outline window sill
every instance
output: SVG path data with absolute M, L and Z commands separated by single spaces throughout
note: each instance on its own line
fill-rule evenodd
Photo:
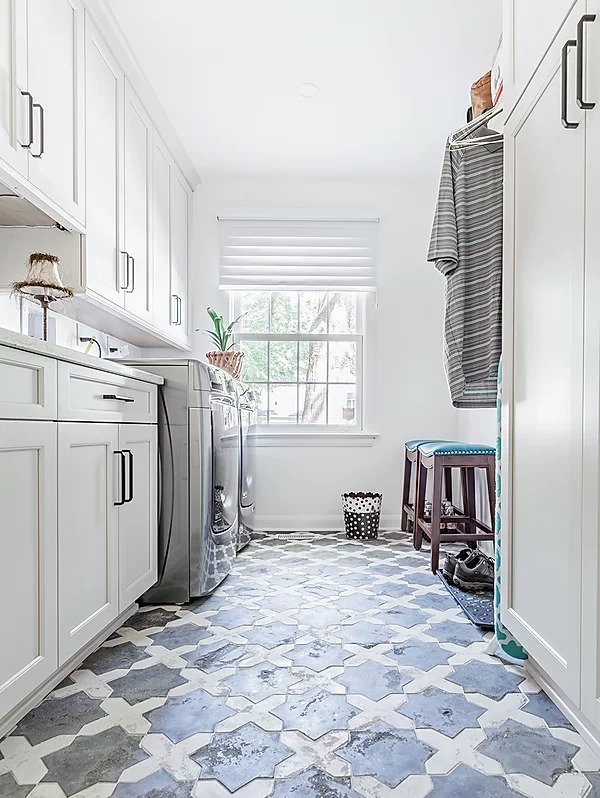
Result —
M 258 447 L 319 447 L 323 446 L 338 447 L 372 447 L 379 436 L 379 433 L 355 432 L 304 432 L 292 433 L 285 431 L 278 432 L 259 432 L 251 435 L 254 445 Z

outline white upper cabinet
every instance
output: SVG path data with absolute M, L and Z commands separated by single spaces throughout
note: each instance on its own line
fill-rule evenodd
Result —
M 171 321 L 171 177 L 173 170 L 173 164 L 167 149 L 156 135 L 154 148 L 153 183 L 153 262 L 154 284 L 154 322 L 162 329 L 169 330 Z
M 187 183 L 178 170 L 173 169 L 171 185 L 171 309 L 170 322 L 177 338 L 185 341 L 188 337 L 188 276 L 189 240 L 190 192 Z
M 19 30 L 23 38 L 26 22 L 26 4 L 11 0 L 0 0 L 0 87 L 0 158 L 9 166 L 21 174 L 26 175 L 28 157 L 26 148 L 29 144 L 27 131 L 22 138 L 23 111 L 29 103 L 27 97 L 20 92 L 26 90 L 26 76 L 27 70 L 26 49 L 17 47 L 17 34 Z
M 153 130 L 151 121 L 127 82 L 125 92 L 124 133 L 125 138 L 124 151 L 124 246 L 126 266 L 125 308 L 137 316 L 149 320 L 152 312 L 151 299 L 152 286 L 150 241 L 151 227 L 151 173 L 153 152 L 152 148 Z
M 85 67 L 86 191 L 87 219 L 84 256 L 87 276 L 87 287 L 105 299 L 119 305 L 123 304 L 127 265 L 121 239 L 123 209 L 121 176 L 123 144 L 122 121 L 124 102 L 124 75 L 87 14 L 85 21 L 86 37 Z
M 576 0 L 505 0 L 503 25 L 504 33 L 504 56 L 503 71 L 505 99 L 505 107 L 512 108 L 521 95 L 572 8 Z
M 81 138 L 83 126 L 83 12 L 79 0 L 27 0 L 28 8 L 27 18 L 28 90 L 33 99 L 29 110 L 33 132 L 33 141 L 29 151 L 29 181 L 80 223 L 84 221 L 83 148 Z

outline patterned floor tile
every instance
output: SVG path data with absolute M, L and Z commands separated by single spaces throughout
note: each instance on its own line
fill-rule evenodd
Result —
M 571 771 L 573 758 L 579 750 L 576 746 L 555 738 L 547 729 L 532 729 L 510 720 L 498 727 L 485 730 L 487 740 L 479 746 L 479 751 L 500 763 L 506 774 L 526 774 L 545 784 L 552 785 L 561 773 Z
M 347 728 L 349 720 L 357 714 L 359 710 L 348 704 L 345 695 L 335 695 L 319 690 L 311 690 L 299 695 L 290 695 L 282 705 L 273 710 L 273 714 L 282 719 L 284 729 L 297 730 L 314 739 L 320 737 L 327 732 Z
M 186 680 L 180 676 L 177 670 L 169 668 L 162 664 L 158 664 L 140 671 L 131 670 L 127 675 L 111 681 L 112 697 L 123 697 L 131 704 L 143 701 L 150 697 L 161 696 L 166 696 L 172 688 L 185 684 Z
M 145 607 L 132 617 L 0 742 L 0 797 L 5 798 L 322 798 L 551 798 L 592 798 L 600 793 L 600 763 L 562 714 L 532 682 L 486 653 L 486 637 L 471 625 L 429 569 L 428 551 L 414 552 L 409 535 L 383 534 L 376 541 L 347 541 L 343 535 L 325 534 L 301 539 L 260 535 L 240 554 L 231 573 L 213 594 L 184 606 Z
M 495 699 L 500 699 L 510 693 L 517 693 L 519 685 L 523 682 L 523 676 L 512 673 L 499 662 L 493 665 L 473 661 L 456 668 L 453 675 L 448 676 L 448 680 L 460 685 L 466 693 L 479 693 Z
M 24 719 L 16 726 L 13 734 L 26 736 L 32 746 L 63 734 L 70 735 L 78 733 L 85 724 L 106 716 L 105 712 L 101 708 L 102 700 L 92 699 L 83 692 L 78 692 L 63 698 L 48 698 L 26 715 Z
M 255 702 L 273 695 L 285 695 L 290 687 L 300 680 L 300 676 L 294 674 L 290 668 L 279 667 L 269 664 L 267 665 L 257 665 L 245 668 L 239 668 L 235 674 L 224 680 L 224 684 L 228 686 L 232 695 L 241 695 Z
M 454 737 L 461 731 L 467 728 L 476 728 L 478 719 L 484 713 L 483 709 L 467 701 L 463 694 L 450 694 L 432 686 L 421 693 L 410 695 L 406 703 L 401 707 L 400 712 L 404 715 L 412 719 L 417 729 L 426 728 L 435 729 L 450 737 Z
M 295 666 L 303 666 L 316 671 L 322 671 L 331 666 L 341 664 L 347 659 L 353 655 L 344 649 L 342 645 L 328 643 L 321 640 L 315 640 L 309 643 L 295 645 L 293 650 L 287 653 L 286 657 L 292 661 Z
M 349 694 L 355 694 L 362 695 L 374 700 L 378 700 L 390 694 L 401 694 L 403 686 L 411 680 L 411 676 L 401 673 L 396 667 L 390 668 L 373 661 L 369 661 L 358 665 L 345 667 L 344 672 L 334 680 L 345 686 Z
M 55 782 L 60 786 L 68 797 L 99 782 L 116 782 L 124 770 L 134 763 L 146 758 L 146 754 L 139 747 L 140 737 L 126 734 L 122 729 L 115 727 L 97 735 L 76 738 L 68 747 L 61 749 L 42 758 L 47 770 L 42 782 Z
M 389 787 L 395 787 L 409 775 L 425 773 L 425 763 L 434 752 L 434 749 L 418 739 L 414 731 L 397 729 L 384 723 L 377 723 L 365 729 L 350 732 L 350 741 L 338 749 L 337 754 L 351 764 L 353 774 L 374 776 Z
M 200 732 L 212 732 L 219 722 L 235 713 L 226 706 L 224 698 L 213 696 L 201 689 L 188 694 L 168 699 L 162 706 L 145 713 L 145 717 L 151 722 L 150 733 L 163 733 L 174 742 L 179 742 L 184 739 Z
M 292 750 L 280 742 L 278 734 L 263 731 L 253 724 L 247 724 L 240 729 L 234 732 L 215 735 L 212 741 L 191 757 L 201 766 L 201 778 L 215 778 L 231 791 L 236 790 L 258 777 L 272 776 L 275 766 L 293 754 Z
M 278 779 L 269 798 L 360 798 L 362 797 L 351 788 L 349 778 L 335 778 L 315 768 L 310 768 L 292 779 Z

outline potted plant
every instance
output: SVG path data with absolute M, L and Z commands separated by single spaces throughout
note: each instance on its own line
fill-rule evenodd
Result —
M 223 317 L 210 307 L 208 307 L 207 312 L 213 324 L 213 330 L 205 330 L 217 348 L 216 351 L 208 352 L 206 355 L 208 362 L 227 371 L 235 378 L 239 377 L 241 370 L 244 353 L 237 351 L 233 351 L 234 341 L 234 336 L 233 332 L 235 325 L 240 321 L 241 315 L 226 326 Z

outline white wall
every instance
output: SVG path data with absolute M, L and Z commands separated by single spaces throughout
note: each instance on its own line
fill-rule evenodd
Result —
M 102 348 L 102 357 L 115 357 L 120 355 L 108 352 L 108 339 L 106 334 L 60 314 L 49 311 L 49 328 L 54 328 L 53 334 L 49 334 L 49 340 L 60 346 L 85 352 L 87 344 L 79 341 L 79 336 L 96 337 Z M 18 298 L 5 293 L 0 295 L 0 327 L 25 334 L 30 334 L 29 323 L 30 313 L 41 318 L 41 308 L 37 303 L 24 300 L 22 304 Z M 110 344 L 122 347 L 122 357 L 127 351 L 130 356 L 139 356 L 142 350 L 135 346 L 111 337 Z M 88 353 L 93 356 L 99 356 L 98 348 L 93 344 Z
M 391 179 L 338 181 L 291 179 L 243 179 L 215 178 L 204 180 L 195 193 L 194 241 L 191 261 L 194 328 L 206 328 L 205 308 L 209 303 L 227 314 L 228 298 L 217 290 L 217 211 L 225 207 L 325 207 L 336 209 L 370 208 L 380 217 L 377 264 L 378 276 L 378 303 L 371 343 L 373 380 L 367 391 L 367 430 L 381 435 L 372 447 L 260 448 L 257 508 L 259 527 L 266 529 L 320 529 L 341 528 L 340 493 L 349 490 L 374 490 L 384 492 L 383 526 L 398 529 L 400 513 L 403 441 L 416 437 L 457 437 L 458 413 L 451 405 L 443 367 L 442 332 L 444 309 L 444 280 L 425 259 L 439 180 L 439 162 L 434 162 L 426 173 Z M 201 357 L 210 347 L 202 332 L 194 334 L 194 354 Z

